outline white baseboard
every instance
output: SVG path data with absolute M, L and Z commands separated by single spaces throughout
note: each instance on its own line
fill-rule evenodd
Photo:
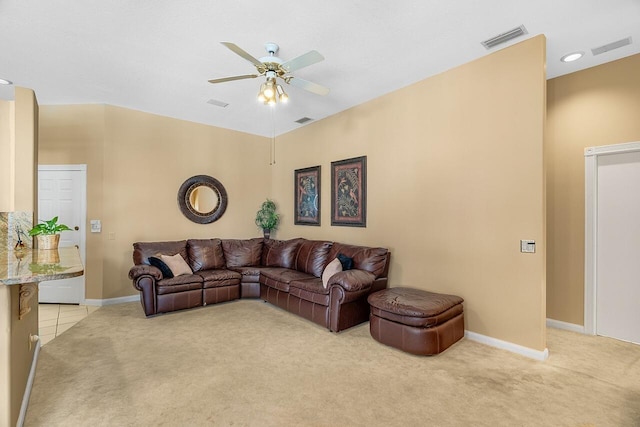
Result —
M 85 299 L 83 305 L 99 306 L 104 306 L 118 304 L 139 301 L 139 295 L 134 295 L 130 296 L 120 297 L 115 298 L 105 299 Z
M 566 330 L 583 334 L 585 334 L 585 329 L 583 325 L 579 325 L 565 322 L 553 319 L 547 318 L 546 321 L 546 326 L 558 329 Z
M 505 350 L 530 358 L 541 361 L 545 360 L 550 356 L 547 348 L 542 351 L 536 350 L 516 344 L 508 342 L 484 335 L 466 330 L 465 331 L 465 338 L 493 347 Z

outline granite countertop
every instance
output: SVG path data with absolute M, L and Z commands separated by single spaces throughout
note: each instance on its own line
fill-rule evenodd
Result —
M 0 285 L 12 285 L 70 278 L 80 276 L 85 272 L 77 247 L 65 247 L 54 250 L 29 249 L 15 250 L 9 250 L 0 247 Z

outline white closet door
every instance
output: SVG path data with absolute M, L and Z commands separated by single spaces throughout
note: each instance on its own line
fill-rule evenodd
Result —
M 38 220 L 49 220 L 55 216 L 59 217 L 59 223 L 67 225 L 74 230 L 61 232 L 60 247 L 77 246 L 82 257 L 84 253 L 84 238 L 86 187 L 86 169 L 73 167 L 40 165 L 38 173 Z M 79 304 L 84 300 L 85 290 L 85 284 L 84 275 L 75 278 L 41 282 L 39 286 L 39 303 L 62 303 Z
M 597 225 L 596 300 L 596 334 L 602 335 L 640 344 L 640 151 L 598 156 L 597 187 Z

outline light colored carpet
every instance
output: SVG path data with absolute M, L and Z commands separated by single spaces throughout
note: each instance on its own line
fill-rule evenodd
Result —
M 242 300 L 145 319 L 139 303 L 103 307 L 42 348 L 25 426 L 359 426 L 640 426 L 640 346 L 603 338 L 550 329 L 548 333 L 549 361 L 539 362 L 464 339 L 435 358 L 413 356 L 379 344 L 370 337 L 367 323 L 337 334 L 259 300 Z

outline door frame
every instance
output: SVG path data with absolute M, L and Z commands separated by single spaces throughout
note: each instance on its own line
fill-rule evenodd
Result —
M 81 225 L 79 254 L 83 264 L 85 267 L 85 274 L 82 275 L 82 280 L 83 284 L 80 304 L 84 304 L 86 300 L 86 242 L 87 220 L 87 165 L 85 164 L 66 164 L 50 165 L 38 164 L 38 172 L 43 171 L 80 171 L 80 185 L 81 189 L 80 202 L 80 220 Z M 38 186 L 39 184 L 39 174 L 38 176 Z
M 598 156 L 614 154 L 628 153 L 640 151 L 640 142 L 631 142 L 618 144 L 584 148 L 585 162 L 585 269 L 584 274 L 585 278 L 584 289 L 584 334 L 597 335 L 596 311 L 597 307 L 597 234 L 598 220 L 597 216 L 598 204 Z

